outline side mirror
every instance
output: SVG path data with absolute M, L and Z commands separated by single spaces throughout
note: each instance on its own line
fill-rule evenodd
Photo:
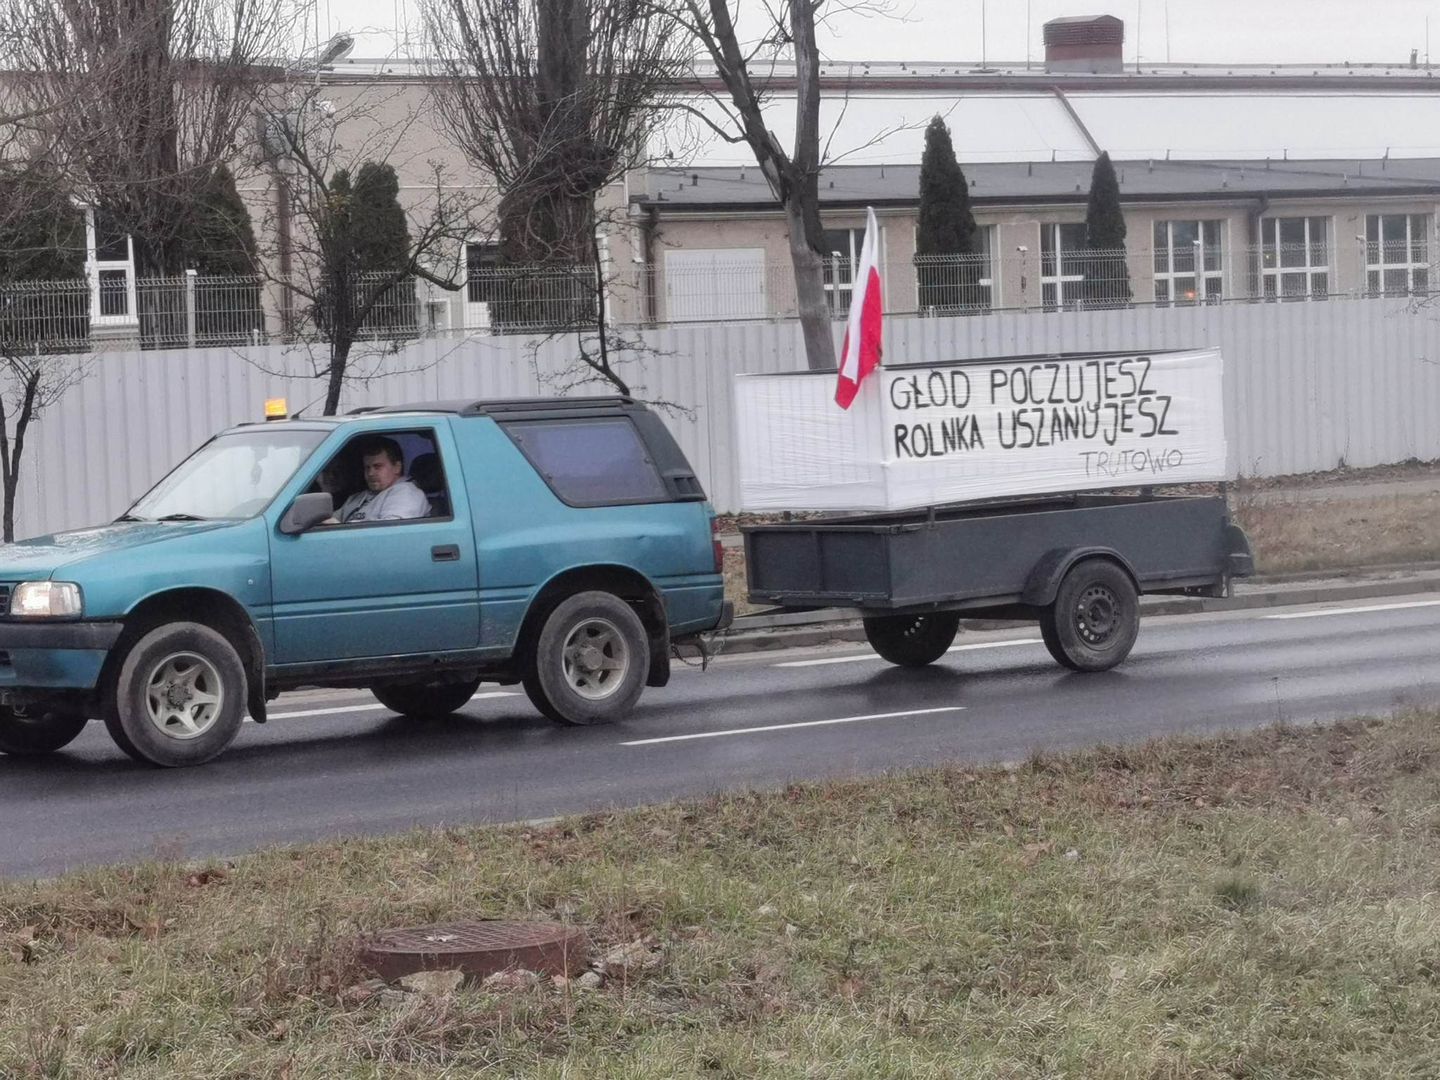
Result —
M 282 516 L 278 529 L 284 535 L 297 535 L 309 530 L 334 514 L 334 504 L 332 495 L 324 492 L 300 494 Z

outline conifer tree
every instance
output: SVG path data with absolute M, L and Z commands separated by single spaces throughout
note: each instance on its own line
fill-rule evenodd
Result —
M 979 261 L 977 257 L 977 227 L 971 210 L 968 184 L 956 157 L 949 129 L 941 117 L 935 116 L 927 127 L 920 176 L 919 217 L 916 244 L 916 269 L 921 310 L 938 309 L 950 311 L 976 305 L 978 300 Z
M 1094 165 L 1087 209 L 1086 226 L 1086 246 L 1084 294 L 1089 304 L 1096 306 L 1113 306 L 1127 304 L 1132 298 L 1125 252 L 1126 227 L 1120 203 L 1119 183 L 1108 152 L 1101 152 Z

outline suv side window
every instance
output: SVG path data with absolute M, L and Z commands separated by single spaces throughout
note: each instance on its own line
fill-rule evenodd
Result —
M 518 421 L 501 425 L 554 492 L 566 504 L 581 507 L 670 501 L 669 493 L 634 424 L 627 416 L 556 420 Z
M 339 523 L 359 525 L 364 524 L 396 523 L 408 519 L 450 518 L 451 510 L 444 470 L 434 432 L 429 430 L 370 431 L 352 438 L 326 463 L 309 490 L 330 492 L 334 501 L 337 520 L 348 505 L 356 508 L 351 517 Z M 399 471 L 392 495 L 382 500 L 383 492 L 374 492 L 367 482 L 365 466 L 367 455 L 373 459 L 380 448 L 399 454 L 401 460 L 391 465 Z M 380 516 L 376 516 L 372 507 L 379 508 Z M 388 461 L 388 454 L 381 454 L 381 458 Z

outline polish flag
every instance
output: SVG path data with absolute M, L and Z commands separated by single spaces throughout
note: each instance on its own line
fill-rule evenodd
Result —
M 835 399 L 843 410 L 850 407 L 864 378 L 879 365 L 881 357 L 882 317 L 882 287 L 878 256 L 879 231 L 873 209 L 867 209 L 867 223 L 859 262 L 852 280 L 852 297 L 840 360 Z

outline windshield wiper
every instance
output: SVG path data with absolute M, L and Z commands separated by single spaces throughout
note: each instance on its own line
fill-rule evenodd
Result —
M 149 519 L 130 513 L 126 513 L 115 519 L 115 523 L 128 522 L 144 522 Z
M 201 516 L 185 513 L 175 513 L 162 516 L 154 520 L 162 522 L 181 522 L 204 521 L 209 519 Z

